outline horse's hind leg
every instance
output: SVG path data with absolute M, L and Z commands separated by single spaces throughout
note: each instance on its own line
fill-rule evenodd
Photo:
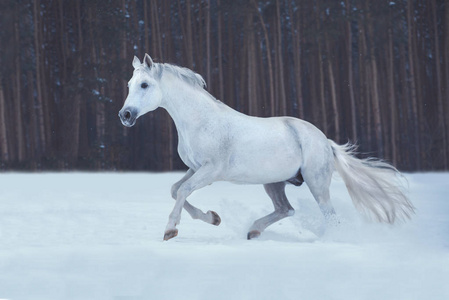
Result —
M 304 169 L 303 176 L 306 183 L 319 206 L 320 209 L 327 221 L 335 215 L 335 211 L 331 202 L 330 201 L 330 196 L 329 189 L 332 177 L 333 165 L 329 162 L 330 163 L 315 164 L 314 168 L 311 169 L 310 166 Z
M 285 182 L 279 182 L 277 183 L 265 184 L 264 186 L 265 190 L 270 197 L 273 202 L 274 207 L 275 211 L 266 216 L 255 221 L 251 227 L 246 238 L 251 239 L 257 237 L 269 226 L 274 223 L 286 217 L 294 215 L 294 209 L 290 204 L 285 194 Z
M 217 226 L 221 223 L 221 219 L 217 213 L 213 211 L 208 211 L 205 213 L 201 210 L 192 205 L 186 200 L 183 207 L 189 214 L 193 219 L 199 219 L 203 221 Z M 194 174 L 194 173 L 190 168 L 182 179 L 177 182 L 172 186 L 171 191 L 171 195 L 174 200 L 176 200 L 178 191 L 180 186 Z

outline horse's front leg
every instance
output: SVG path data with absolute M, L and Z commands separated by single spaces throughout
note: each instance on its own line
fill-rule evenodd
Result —
M 218 226 L 221 222 L 221 219 L 217 213 L 213 211 L 208 211 L 205 213 L 201 210 L 192 205 L 186 200 L 183 207 L 190 215 L 194 219 L 199 219 L 207 223 Z M 178 191 L 181 185 L 187 180 L 192 177 L 195 172 L 190 168 L 183 177 L 183 178 L 174 184 L 171 189 L 171 195 L 174 200 L 178 199 L 177 198 Z
M 177 193 L 181 185 L 187 180 L 194 174 L 194 171 L 192 169 L 188 169 L 188 170 L 182 178 L 178 181 L 172 185 L 171 190 L 171 194 L 172 198 L 176 200 L 177 197 Z
M 164 240 L 167 240 L 177 236 L 178 231 L 176 228 L 180 221 L 182 209 L 186 202 L 186 198 L 194 191 L 210 184 L 215 181 L 216 177 L 216 169 L 209 163 L 207 163 L 202 166 L 193 174 L 188 178 L 180 185 L 176 195 L 176 202 L 174 207 L 172 211 L 169 216 L 169 220 L 166 228 L 164 236 Z

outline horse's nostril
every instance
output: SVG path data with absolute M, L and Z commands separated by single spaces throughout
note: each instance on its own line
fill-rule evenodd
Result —
M 124 115 L 125 120 L 126 119 L 130 119 L 131 117 L 131 113 L 128 111 L 126 111 Z

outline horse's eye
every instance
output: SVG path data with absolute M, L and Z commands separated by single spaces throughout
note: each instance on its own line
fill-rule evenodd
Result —
M 144 83 L 141 84 L 141 88 L 146 89 L 148 86 L 148 84 L 144 82 Z

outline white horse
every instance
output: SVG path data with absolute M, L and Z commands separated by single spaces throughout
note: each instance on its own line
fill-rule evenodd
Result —
M 217 181 L 226 181 L 242 184 L 263 184 L 266 191 L 273 202 L 274 212 L 255 221 L 248 231 L 247 239 L 256 238 L 271 224 L 295 213 L 284 192 L 287 182 L 299 186 L 305 181 L 325 217 L 329 217 L 336 213 L 330 201 L 329 188 L 333 172 L 336 169 L 343 179 L 355 206 L 359 211 L 366 212 L 381 222 L 392 223 L 396 220 L 409 218 L 414 211 L 413 206 L 404 194 L 397 180 L 399 173 L 393 166 L 376 159 L 359 159 L 355 157 L 352 145 L 338 145 L 329 139 L 313 125 L 305 121 L 291 117 L 276 117 L 266 118 L 252 117 L 238 112 L 216 99 L 205 90 L 205 82 L 201 76 L 188 69 L 169 64 L 155 63 L 147 53 L 142 64 L 136 56 L 133 61 L 134 73 L 128 84 L 129 94 L 119 115 L 124 126 L 130 127 L 134 125 L 137 118 L 159 107 L 165 108 L 175 122 L 179 138 L 178 151 L 182 160 L 189 168 L 184 177 L 171 188 L 171 195 L 176 201 L 165 230 L 164 241 L 177 236 L 178 232 L 176 227 L 180 222 L 182 207 L 193 217 L 214 225 L 219 225 L 221 220 L 217 213 L 212 211 L 203 212 L 185 200 L 194 191 Z

